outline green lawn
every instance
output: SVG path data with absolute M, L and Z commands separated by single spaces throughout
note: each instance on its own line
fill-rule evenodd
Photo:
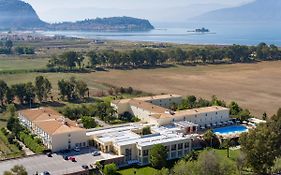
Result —
M 17 57 L 19 56 L 12 57 L 4 56 L 6 57 L 1 56 L 0 59 L 0 73 L 3 72 L 10 72 L 14 71 L 17 72 L 24 71 L 28 71 L 40 69 L 46 68 L 46 66 L 48 62 L 49 59 L 43 58 L 36 58 L 32 59 L 31 57 Z
M 142 168 L 131 168 L 118 171 L 121 175 L 153 175 L 157 170 L 151 167 L 144 167 Z M 134 174 L 134 171 L 136 171 L 136 174 Z

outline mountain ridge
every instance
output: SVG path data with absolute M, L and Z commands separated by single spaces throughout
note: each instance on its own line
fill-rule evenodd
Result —
M 154 28 L 148 20 L 129 17 L 124 16 L 122 17 L 98 18 L 94 19 L 87 19 L 74 22 L 64 22 L 51 24 L 45 22 L 40 19 L 36 12 L 31 5 L 21 0 L 0 0 L 0 30 L 28 30 L 32 29 L 49 30 L 83 30 L 106 31 L 144 31 L 154 29 Z
M 255 0 L 255 1 L 245 4 L 241 6 L 230 8 L 226 8 L 205 13 L 205 14 L 190 19 L 190 20 L 195 21 L 214 21 L 219 22 L 219 21 L 223 22 L 227 21 L 238 22 L 252 22 L 273 21 L 277 21 L 281 20 L 281 15 L 280 11 L 281 7 L 281 1 L 279 0 Z

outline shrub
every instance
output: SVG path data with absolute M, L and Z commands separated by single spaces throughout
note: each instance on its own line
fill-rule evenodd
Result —
M 108 164 L 104 166 L 104 170 L 103 170 L 105 175 L 116 175 L 117 173 L 117 169 L 118 169 L 116 165 L 113 163 L 112 164 Z
M 45 148 L 40 144 L 39 144 L 37 139 L 33 139 L 33 137 L 32 136 L 27 134 L 24 132 L 20 132 L 19 137 L 20 140 L 31 150 L 36 153 L 41 153 L 43 152 Z

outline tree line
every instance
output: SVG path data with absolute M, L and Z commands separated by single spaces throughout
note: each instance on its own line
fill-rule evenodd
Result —
M 268 45 L 265 43 L 261 43 L 256 46 L 247 46 L 237 45 L 218 47 L 212 46 L 184 49 L 178 48 L 170 49 L 138 49 L 126 51 L 107 50 L 95 51 L 90 51 L 87 53 L 81 53 L 73 51 L 66 52 L 58 56 L 53 57 L 49 62 L 47 66 L 51 69 L 55 68 L 58 69 L 82 69 L 86 67 L 98 67 L 121 68 L 128 68 L 151 67 L 160 66 L 167 63 L 184 64 L 204 63 L 208 64 L 221 63 L 246 63 L 258 61 L 275 60 L 281 60 L 281 52 L 277 46 L 273 45 Z M 89 58 L 89 65 L 85 66 L 84 62 L 85 58 Z
M 9 104 L 13 102 L 17 99 L 20 104 L 29 104 L 33 103 L 36 99 L 40 102 L 47 101 L 49 97 L 53 100 L 53 98 L 51 95 L 52 85 L 50 81 L 46 78 L 42 76 L 38 76 L 35 78 L 34 85 L 32 82 L 13 84 L 15 85 L 8 86 L 6 82 L 0 79 L 0 101 L 1 105 L 0 106 L 4 106 L 5 104 Z M 73 77 L 68 80 L 63 79 L 58 81 L 59 92 L 61 99 L 66 100 L 79 100 L 84 98 L 89 90 L 87 84 L 81 80 L 77 80 Z
M 14 47 L 14 43 L 10 40 L 5 40 L 7 41 L 0 41 L 0 54 L 4 54 L 9 55 L 14 53 L 20 55 L 26 54 L 27 55 L 31 54 L 35 54 L 35 49 L 31 47 L 22 46 L 18 46 Z

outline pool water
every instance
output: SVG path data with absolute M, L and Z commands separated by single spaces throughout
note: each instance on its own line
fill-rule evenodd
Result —
M 239 125 L 235 125 L 237 126 L 230 126 L 214 129 L 213 128 L 213 132 L 216 134 L 233 134 L 247 132 L 248 130 L 245 126 Z

